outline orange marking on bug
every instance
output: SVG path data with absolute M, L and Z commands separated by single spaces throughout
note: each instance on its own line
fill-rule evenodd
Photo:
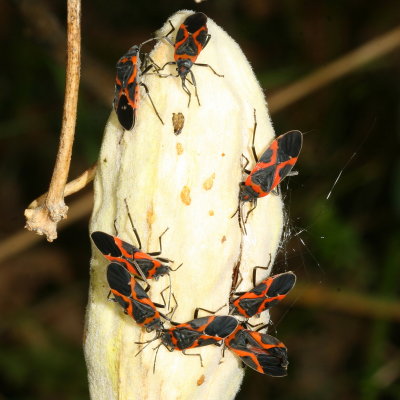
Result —
M 215 173 L 212 174 L 212 175 L 203 182 L 203 188 L 206 190 L 210 190 L 212 188 L 214 181 L 215 177 Z
M 205 374 L 201 375 L 199 379 L 197 381 L 197 386 L 199 386 L 203 384 L 205 380 L 205 375 L 203 375 Z
M 209 210 L 209 214 L 210 216 L 214 216 L 214 211 L 213 210 Z
M 225 153 L 221 153 L 221 157 L 224 157 L 225 155 Z
M 182 154 L 184 150 L 183 151 L 183 146 L 182 144 L 178 142 L 176 145 L 176 150 L 178 155 L 181 155 Z
M 189 205 L 191 204 L 190 189 L 189 187 L 185 185 L 182 190 L 180 194 L 181 199 L 182 201 L 185 205 Z
M 221 239 L 221 243 L 223 243 L 227 240 L 225 235 L 223 235 L 223 237 Z

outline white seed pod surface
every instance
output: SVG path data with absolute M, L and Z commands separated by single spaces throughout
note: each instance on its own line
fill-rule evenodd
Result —
M 279 244 L 283 224 L 282 205 L 280 196 L 270 195 L 259 200 L 246 225 L 247 234 L 243 235 L 236 216 L 231 218 L 238 206 L 239 183 L 242 179 L 242 153 L 251 161 L 249 168 L 254 165 L 251 149 L 255 108 L 257 117 L 256 150 L 260 156 L 274 136 L 263 93 L 248 62 L 236 42 L 209 18 L 208 28 L 211 39 L 196 61 L 207 64 L 224 77 L 218 77 L 207 67 L 193 65 L 201 107 L 197 103 L 192 84 L 186 84 L 192 93 L 190 107 L 179 77 L 171 76 L 162 78 L 153 73 L 142 78 L 165 125 L 161 125 L 143 88 L 134 129 L 124 132 L 113 110 L 106 126 L 95 182 L 95 203 L 89 231 L 102 231 L 114 235 L 114 220 L 121 239 L 137 245 L 128 217 L 124 198 L 129 206 L 129 210 L 146 252 L 159 250 L 158 236 L 169 227 L 162 239 L 163 256 L 174 261 L 173 268 L 182 263 L 182 267 L 171 274 L 172 290 L 179 304 L 172 320 L 182 322 L 190 321 L 197 306 L 213 311 L 228 303 L 234 267 L 239 263 L 243 281 L 238 289 L 248 290 L 252 287 L 251 278 L 253 266 L 268 265 L 271 256 L 273 260 Z M 106 278 L 107 261 L 94 245 L 91 265 L 91 281 L 86 323 L 85 350 L 92 399 L 101 400 L 178 400 L 224 400 L 233 399 L 239 388 L 244 373 L 239 360 L 227 350 L 222 358 L 222 347 L 208 346 L 186 352 L 201 354 L 204 366 L 200 365 L 199 358 L 187 356 L 178 351 L 170 352 L 161 345 L 153 372 L 155 349 L 160 341 L 156 340 L 136 356 L 141 346 L 134 343 L 152 339 L 156 333 L 147 333 L 122 311 L 119 305 L 106 299 L 109 289 Z M 159 40 L 150 56 L 159 67 L 173 60 L 174 47 L 165 40 Z M 170 284 L 165 275 L 157 281 L 151 280 L 150 298 L 155 302 L 162 303 L 160 292 Z M 192 11 L 184 10 L 169 18 L 176 29 L 170 36 L 174 42 L 177 28 Z M 174 135 L 173 114 L 183 114 L 183 126 L 179 135 Z M 168 65 L 161 73 L 176 75 L 176 65 Z M 157 35 L 161 36 L 171 29 L 167 22 Z M 228 311 L 227 305 L 217 313 L 224 316 Z

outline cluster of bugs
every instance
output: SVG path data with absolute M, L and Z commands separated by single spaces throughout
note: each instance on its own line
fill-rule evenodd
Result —
M 286 346 L 278 339 L 261 331 L 265 325 L 255 329 L 247 320 L 259 315 L 281 301 L 295 285 L 296 277 L 293 272 L 287 272 L 268 277 L 257 284 L 256 273 L 258 266 L 253 269 L 253 288 L 245 292 L 237 292 L 237 282 L 229 297 L 229 315 L 217 315 L 213 312 L 199 308 L 195 310 L 192 320 L 182 323 L 173 321 L 172 316 L 177 306 L 170 311 L 171 284 L 160 293 L 164 304 L 154 303 L 147 294 L 150 287 L 149 280 L 155 280 L 176 270 L 171 268 L 172 260 L 162 257 L 162 238 L 167 229 L 159 237 L 159 251 L 147 253 L 143 251 L 140 238 L 128 211 L 128 215 L 138 244 L 138 248 L 116 236 L 100 231 L 92 232 L 91 237 L 96 246 L 110 263 L 107 268 L 107 279 L 110 289 L 109 298 L 120 305 L 125 313 L 148 332 L 156 332 L 155 338 L 143 344 L 157 340 L 170 351 L 181 351 L 185 354 L 199 357 L 202 367 L 203 362 L 200 354 L 187 354 L 185 350 L 211 345 L 223 346 L 238 356 L 243 363 L 261 373 L 277 377 L 286 375 L 288 362 Z M 166 36 L 149 40 L 165 40 L 174 46 L 174 60 L 158 67 L 146 53 L 140 61 L 141 48 L 145 42 L 138 46 L 134 46 L 118 61 L 115 88 L 114 108 L 121 126 L 127 131 L 134 127 L 140 96 L 140 85 L 144 88 L 159 119 L 163 122 L 150 96 L 149 90 L 141 81 L 141 76 L 147 73 L 154 73 L 163 78 L 167 76 L 160 73 L 167 65 L 176 64 L 177 76 L 182 80 L 182 88 L 188 96 L 190 105 L 191 93 L 186 84 L 188 82 L 193 85 L 197 101 L 200 106 L 195 77 L 191 67 L 195 65 L 210 68 L 213 73 L 221 77 L 210 65 L 195 62 L 211 38 L 207 28 L 207 16 L 199 12 L 187 17 L 178 28 L 174 43 L 168 37 L 175 29 L 170 21 L 172 29 Z M 234 215 L 238 214 L 239 224 L 244 234 L 247 219 L 256 206 L 257 200 L 273 192 L 284 178 L 291 174 L 300 152 L 302 144 L 302 134 L 298 131 L 290 131 L 274 139 L 259 159 L 256 154 L 254 143 L 257 123 L 254 111 L 254 124 L 252 149 L 255 165 L 252 170 L 245 169 L 250 161 L 244 157 L 246 161 L 242 171 L 248 176 L 239 186 L 238 207 Z M 244 217 L 242 208 L 246 202 L 252 205 Z M 200 310 L 210 312 L 209 316 L 197 317 Z M 169 300 L 165 301 L 164 292 L 169 289 Z M 159 312 L 163 308 L 168 309 L 168 313 Z M 164 326 L 166 320 L 170 324 L 169 329 Z

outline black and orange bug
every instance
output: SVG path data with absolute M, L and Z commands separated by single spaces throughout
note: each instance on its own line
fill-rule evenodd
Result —
M 113 236 L 101 231 L 96 231 L 91 234 L 91 238 L 97 247 L 105 257 L 110 261 L 117 262 L 121 264 L 132 274 L 142 278 L 143 280 L 150 279 L 156 279 L 169 273 L 172 269 L 166 264 L 172 261 L 158 256 L 162 253 L 162 244 L 161 239 L 166 230 L 159 237 L 160 250 L 156 252 L 152 252 L 146 253 L 141 250 L 141 244 L 139 236 L 136 236 L 140 247 L 136 247 L 131 244 L 124 241 L 117 236 Z
M 162 343 L 169 351 L 190 349 L 211 344 L 218 344 L 225 338 L 234 332 L 239 322 L 232 316 L 214 316 L 202 317 L 184 323 L 178 324 L 168 329 L 161 330 L 160 336 Z
M 281 135 L 274 139 L 260 158 L 258 158 L 255 149 L 254 143 L 257 124 L 255 110 L 254 111 L 254 123 L 252 145 L 252 153 L 255 160 L 256 164 L 251 171 L 246 169 L 249 161 L 246 157 L 246 163 L 243 168 L 243 171 L 248 174 L 247 179 L 239 184 L 239 205 L 234 215 L 239 212 L 239 222 L 241 225 L 241 205 L 246 202 L 250 202 L 253 206 L 247 213 L 244 223 L 246 222 L 249 215 L 255 208 L 257 203 L 257 199 L 264 197 L 271 193 L 280 183 L 286 176 L 293 174 L 291 171 L 297 160 L 302 147 L 303 136 L 301 132 L 297 130 L 293 130 Z
M 188 356 L 196 356 L 200 358 L 201 367 L 203 366 L 201 354 L 189 354 L 184 351 L 186 350 L 214 344 L 220 346 L 223 340 L 234 332 L 238 326 L 238 322 L 236 318 L 232 316 L 214 316 L 202 317 L 194 319 L 185 323 L 181 323 L 171 322 L 174 326 L 168 329 L 161 329 L 157 332 L 157 336 L 153 339 L 145 343 L 149 343 L 159 338 L 161 339 L 160 345 L 164 345 L 170 352 L 177 350 Z
M 258 372 L 275 377 L 282 377 L 287 375 L 287 368 L 288 364 L 287 349 L 285 345 L 278 339 L 268 334 L 245 329 L 243 325 L 238 325 L 236 330 L 223 341 L 226 347 L 239 357 L 243 363 Z
M 208 33 L 207 22 L 207 17 L 204 13 L 198 12 L 188 16 L 180 26 L 176 34 L 175 43 L 171 43 L 174 47 L 174 61 L 167 62 L 159 69 L 157 69 L 157 73 L 165 68 L 166 65 L 176 64 L 177 68 L 177 72 L 182 81 L 182 87 L 189 97 L 188 105 L 190 105 L 191 93 L 186 85 L 187 76 L 189 74 L 195 90 L 195 94 L 199 105 L 201 104 L 198 96 L 196 83 L 194 75 L 191 69 L 193 65 L 210 68 L 214 74 L 220 77 L 224 76 L 219 74 L 208 64 L 196 63 L 196 61 L 200 53 L 208 43 L 211 37 Z
M 162 253 L 162 237 L 167 232 L 168 228 L 159 236 L 159 251 L 146 253 L 142 251 L 142 246 L 140 237 L 134 225 L 128 206 L 127 200 L 124 199 L 127 210 L 127 214 L 139 247 L 137 247 L 117 237 L 101 231 L 96 231 L 91 234 L 91 237 L 96 246 L 108 261 L 117 262 L 121 264 L 132 274 L 146 281 L 148 279 L 157 279 L 162 276 L 169 275 L 170 271 L 175 271 L 180 268 L 182 264 L 173 270 L 168 264 L 173 261 L 160 256 Z
M 113 104 L 119 121 L 122 126 L 125 130 L 131 130 L 135 124 L 136 114 L 139 105 L 140 89 L 140 85 L 144 88 L 147 94 L 155 112 L 162 124 L 164 124 L 154 104 L 147 87 L 141 80 L 141 76 L 150 70 L 153 66 L 152 64 L 148 66 L 141 72 L 140 48 L 146 43 L 157 39 L 153 38 L 143 43 L 139 46 L 135 45 L 130 48 L 127 53 L 120 58 L 116 65 L 115 92 Z
M 162 329 L 163 325 L 158 311 L 156 307 L 166 307 L 163 305 L 153 303 L 141 285 L 130 274 L 121 264 L 112 261 L 107 268 L 107 280 L 114 298 L 112 300 L 120 304 L 126 314 L 132 317 L 138 325 L 145 327 L 148 332 Z
M 296 281 L 296 275 L 291 271 L 275 275 L 262 280 L 259 284 L 255 285 L 255 276 L 256 268 L 261 268 L 256 266 L 253 272 L 253 289 L 247 292 L 237 292 L 232 294 L 240 296 L 230 301 L 230 314 L 235 315 L 240 315 L 246 318 L 250 318 L 270 308 L 278 303 L 285 298 L 287 294 L 293 287 Z

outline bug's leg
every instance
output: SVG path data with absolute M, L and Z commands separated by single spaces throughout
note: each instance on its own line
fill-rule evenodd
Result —
M 210 65 L 206 64 L 198 63 L 194 63 L 194 65 L 203 67 L 207 67 L 211 69 L 213 73 L 219 77 L 224 77 L 224 75 L 220 74 L 217 73 Z
M 269 253 L 269 261 L 267 266 L 266 267 L 262 266 L 256 266 L 253 268 L 253 272 L 252 276 L 253 286 L 256 286 L 256 274 L 258 269 L 268 270 L 270 266 L 272 258 L 271 255 L 271 253 Z
M 232 214 L 231 218 L 233 218 L 239 211 L 239 207 L 238 207 L 235 212 L 236 213 Z
M 246 293 L 244 292 L 236 292 L 236 289 L 239 287 L 243 280 L 243 277 L 240 271 L 240 269 L 238 269 L 237 275 L 239 279 L 237 281 L 235 285 L 235 287 L 232 291 L 232 295 L 240 295 Z
M 153 252 L 149 252 L 148 254 L 155 257 L 160 256 L 158 255 L 162 254 L 162 238 L 165 233 L 169 230 L 169 227 L 167 227 L 162 233 L 159 237 L 159 251 Z M 172 262 L 172 261 L 166 258 L 159 258 L 161 257 L 157 258 L 161 261 L 166 262 Z
M 141 249 L 142 247 L 141 241 L 138 233 L 133 223 L 133 221 L 132 217 L 130 213 L 129 207 L 127 201 L 126 197 L 124 200 L 126 207 L 129 220 L 133 231 L 135 235 L 136 239 L 138 243 L 138 248 Z
M 246 326 L 248 327 L 255 328 L 257 329 L 252 329 L 257 332 L 262 330 L 263 329 L 268 327 L 269 325 L 269 323 L 250 324 L 249 322 L 246 322 Z
M 205 48 L 211 38 L 211 35 L 209 34 L 207 34 L 205 42 L 203 46 L 203 50 Z
M 146 54 L 145 59 L 145 66 L 141 73 L 142 76 L 146 74 L 147 74 L 153 67 L 156 72 L 160 70 L 160 68 L 148 54 Z
M 224 345 L 221 352 L 221 356 L 222 356 L 220 361 L 219 362 L 220 365 L 222 363 L 225 356 L 225 350 L 227 347 L 228 346 Z
M 136 279 L 143 281 L 146 285 L 146 286 L 144 289 L 145 292 L 147 293 L 150 289 L 150 285 L 148 282 L 148 281 L 141 268 L 136 261 L 132 259 L 131 261 L 134 265 L 140 276 L 139 275 Z
M 164 303 L 163 307 L 166 307 L 167 305 L 164 295 L 165 290 L 170 289 L 170 291 L 168 301 L 168 310 L 171 310 L 166 314 L 168 315 L 160 314 L 164 318 L 168 320 L 172 325 L 176 325 L 180 324 L 173 321 L 172 320 L 173 316 L 178 306 L 178 303 L 175 296 L 172 292 L 172 289 L 171 282 L 170 280 L 170 285 L 163 289 L 160 293 Z M 176 306 L 171 309 L 170 307 L 170 303 L 171 295 L 174 300 Z M 172 314 L 169 317 L 168 314 Z
M 257 203 L 255 200 L 253 203 L 253 207 L 247 212 L 246 217 L 244 221 L 244 224 L 246 224 L 249 216 L 251 213 L 252 212 L 253 212 L 257 205 Z
M 159 114 L 157 110 L 151 97 L 148 89 L 146 85 L 142 82 L 139 84 L 145 89 L 147 96 L 148 96 L 154 110 L 158 118 L 163 125 L 164 125 L 164 123 Z
M 155 336 L 155 337 L 149 340 L 142 342 L 133 342 L 136 344 L 146 344 L 134 355 L 137 356 L 141 352 L 151 343 L 156 340 L 160 337 L 160 331 L 158 331 Z
M 176 66 L 176 61 L 168 61 L 170 62 L 166 62 L 162 67 L 157 70 L 157 72 L 161 71 L 168 65 L 173 65 L 175 64 Z M 163 77 L 171 76 L 171 74 L 167 75 L 161 75 L 159 76 Z
M 185 350 L 182 350 L 182 353 L 187 356 L 194 356 L 199 357 L 201 366 L 202 368 L 204 367 L 203 364 L 201 354 L 197 353 L 190 354 L 185 352 Z
M 138 263 L 134 260 L 134 256 L 132 253 L 131 258 L 132 259 L 128 261 L 132 263 L 133 263 L 137 270 L 140 277 L 146 284 L 145 292 L 148 292 L 150 288 L 150 284 L 148 282 L 146 277 Z M 126 198 L 124 198 L 124 200 L 126 207 L 129 220 L 133 231 L 139 246 L 138 248 L 141 249 L 142 247 L 140 238 L 138 233 L 133 223 L 133 221 Z
M 173 42 L 167 37 L 175 30 L 175 28 L 171 21 L 169 19 L 168 21 L 171 27 L 171 29 L 167 34 L 160 38 L 160 39 L 164 39 L 168 41 L 168 43 L 169 43 L 173 46 L 174 46 Z
M 116 237 L 117 235 L 118 237 L 118 231 L 116 223 L 117 223 L 117 218 L 115 218 L 113 224 Z
M 200 106 L 201 106 L 198 94 L 196 82 L 195 77 L 192 71 L 190 69 L 190 74 L 192 79 L 192 83 L 194 87 L 195 91 L 195 95 L 197 99 L 199 107 Z
M 156 351 L 154 359 L 153 370 L 153 374 L 155 373 L 156 361 L 156 360 L 158 353 L 160 347 L 162 343 L 161 343 L 156 347 Z
M 242 154 L 242 158 L 246 159 L 245 160 L 245 164 L 242 167 L 242 171 L 246 173 L 246 174 L 250 174 L 252 172 L 249 170 L 245 168 L 248 166 L 248 165 L 250 161 L 249 160 L 246 156 Z
M 254 140 L 255 142 L 255 136 L 257 125 L 256 115 L 256 111 L 254 108 L 254 124 L 253 131 L 252 146 L 252 150 L 253 156 L 257 164 L 258 160 L 258 158 L 255 149 Z
M 107 298 L 108 301 L 111 301 L 116 302 L 116 299 L 114 298 L 110 298 L 111 294 L 112 294 L 111 289 L 108 293 Z
M 169 270 L 174 272 L 178 270 L 183 264 L 182 262 L 179 266 L 174 269 L 170 268 L 171 269 Z M 169 261 L 171 261 L 170 259 Z
M 190 106 L 191 98 L 191 93 L 187 87 L 185 82 L 186 80 L 186 78 L 183 78 L 182 81 L 182 88 L 188 96 L 189 98 L 188 103 L 188 107 Z
M 243 233 L 243 234 L 247 235 L 247 233 L 245 225 L 247 221 L 247 217 L 246 216 L 246 220 L 244 220 L 242 206 L 243 208 L 243 204 L 239 204 L 239 211 L 238 215 L 239 223 L 241 229 Z
M 194 319 L 197 319 L 200 310 L 204 311 L 210 314 L 215 314 L 227 305 L 225 304 L 224 304 L 216 310 L 214 311 L 208 310 L 204 308 L 198 307 L 195 310 L 194 315 Z

